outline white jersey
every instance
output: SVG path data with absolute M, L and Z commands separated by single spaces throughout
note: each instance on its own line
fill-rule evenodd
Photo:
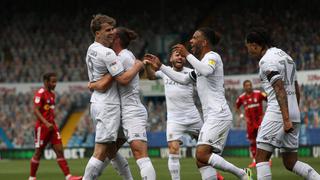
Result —
M 112 76 L 116 76 L 120 74 L 124 71 L 122 64 L 119 60 L 115 53 L 112 49 L 108 48 L 97 42 L 95 42 L 89 46 L 86 57 L 86 62 L 88 70 L 89 81 L 92 82 L 98 81 L 105 74 L 111 74 Z M 117 84 L 114 80 L 111 86 L 106 92 L 102 93 L 95 91 L 92 94 L 90 102 L 110 104 L 120 104 L 119 93 L 118 95 Z
M 196 71 L 197 77 L 197 87 L 198 93 L 202 106 L 204 118 L 204 121 L 211 120 L 232 120 L 232 115 L 228 104 L 225 97 L 224 82 L 224 77 L 223 64 L 220 55 L 212 51 L 206 53 L 204 57 L 202 58 L 201 62 L 208 65 L 214 69 L 213 73 L 205 77 Z
M 296 71 L 296 67 L 294 62 L 290 56 L 280 49 L 274 47 L 267 50 L 265 54 L 261 59 L 259 63 L 260 71 L 259 73 L 261 78 L 262 86 L 267 94 L 268 96 L 268 100 L 267 107 L 265 115 L 265 119 L 272 121 L 278 121 L 282 122 L 282 116 L 278 102 L 276 98 L 276 95 L 272 85 L 276 80 L 281 79 L 283 80 L 285 89 L 287 93 L 289 114 L 290 120 L 293 122 L 300 122 L 300 113 L 298 104 L 296 96 L 295 85 L 295 81 L 297 80 Z M 280 73 L 275 75 L 269 80 L 266 74 L 268 74 L 271 72 L 276 72 Z
M 126 104 L 137 104 L 142 102 L 140 102 L 139 89 L 140 89 L 139 84 L 139 74 L 137 74 L 131 81 L 128 85 L 122 86 L 124 85 L 118 85 L 119 89 L 120 99 L 121 97 L 121 102 L 123 105 Z M 126 49 L 123 49 L 118 55 L 120 58 L 124 68 L 126 70 L 132 67 L 135 63 L 135 59 L 136 59 L 132 52 Z
M 157 71 L 155 75 L 159 78 L 162 78 L 164 82 L 165 92 L 167 111 L 167 121 L 170 122 L 174 122 L 180 124 L 188 124 L 200 121 L 201 120 L 199 112 L 195 105 L 194 98 L 193 100 L 194 94 L 194 85 L 191 83 L 184 85 L 174 81 L 166 75 L 160 71 Z M 184 67 L 182 71 L 179 73 L 187 74 L 192 71 L 192 69 Z M 200 118 L 191 118 L 189 117 L 194 117 L 196 116 Z

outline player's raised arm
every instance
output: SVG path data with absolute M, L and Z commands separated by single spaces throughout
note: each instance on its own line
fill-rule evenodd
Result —
M 171 68 L 168 66 L 163 65 L 160 61 L 159 58 L 153 55 L 149 54 L 148 56 L 145 56 L 145 58 L 144 62 L 148 63 L 152 65 L 157 68 L 161 68 L 159 69 L 170 78 L 175 81 L 182 84 L 187 84 L 191 83 L 193 79 L 190 77 L 192 73 L 187 74 L 183 74 L 175 71 Z

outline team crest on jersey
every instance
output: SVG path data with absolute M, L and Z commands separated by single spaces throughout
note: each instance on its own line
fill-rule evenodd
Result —
M 35 103 L 39 103 L 41 98 L 37 96 L 35 98 Z
M 257 102 L 257 100 L 258 99 L 254 98 L 254 102 Z
M 209 65 L 213 65 L 217 63 L 216 62 L 214 59 L 210 59 L 208 62 Z
M 50 99 L 47 99 L 47 103 L 49 104 L 50 103 Z

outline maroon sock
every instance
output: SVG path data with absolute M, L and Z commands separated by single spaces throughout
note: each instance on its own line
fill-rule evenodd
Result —
M 34 159 L 34 157 L 32 157 L 30 161 L 30 176 L 32 177 L 36 177 L 36 173 L 38 169 L 39 165 L 39 160 Z
M 69 175 L 70 173 L 70 172 L 67 162 L 64 158 L 57 158 L 57 162 L 59 165 L 65 176 Z

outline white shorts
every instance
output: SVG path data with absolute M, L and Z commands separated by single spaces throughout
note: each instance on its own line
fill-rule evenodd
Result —
M 95 126 L 96 135 L 95 136 L 95 142 L 98 143 L 104 143 L 109 142 L 116 141 L 120 124 L 120 105 L 103 104 L 99 103 L 92 103 L 90 107 L 90 111 L 91 117 Z
M 193 137 L 198 137 L 200 130 L 203 124 L 203 122 L 202 121 L 198 121 L 190 124 L 181 124 L 174 122 L 167 122 L 167 127 L 166 132 L 167 142 L 172 141 L 178 140 L 182 142 L 181 139 L 185 134 L 190 134 L 192 138 Z
M 201 145 L 204 144 L 209 145 L 213 147 L 213 152 L 218 154 L 222 154 L 227 138 L 230 129 L 232 125 L 232 120 L 214 120 L 216 121 L 211 120 L 207 120 L 203 125 L 200 132 L 197 145 Z
M 257 140 L 257 148 L 265 150 L 271 152 L 273 152 L 274 148 L 280 148 L 280 152 L 294 152 L 298 150 L 299 144 L 299 137 L 300 123 L 293 123 L 294 131 L 290 133 L 285 133 L 283 127 L 283 122 L 271 121 L 264 119 L 262 122 L 260 127 L 258 131 Z
M 121 120 L 123 131 L 125 137 L 129 143 L 134 140 L 138 140 L 147 141 L 146 129 L 148 116 L 145 107 L 141 104 L 136 104 L 134 105 L 124 105 L 121 110 L 122 110 L 121 115 L 122 115 Z

